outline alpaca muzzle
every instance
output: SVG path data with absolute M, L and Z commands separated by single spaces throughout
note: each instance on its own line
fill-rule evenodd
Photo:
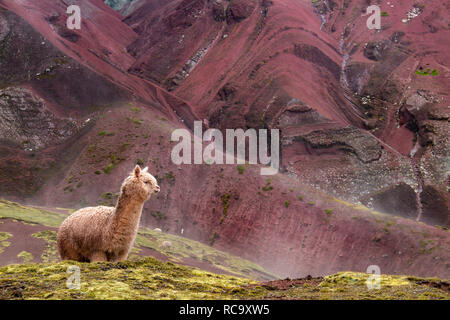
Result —
M 158 186 L 155 187 L 155 191 L 156 193 L 160 192 L 160 187 Z

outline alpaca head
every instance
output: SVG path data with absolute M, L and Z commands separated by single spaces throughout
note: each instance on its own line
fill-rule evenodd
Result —
M 151 195 L 160 191 L 160 188 L 155 177 L 148 172 L 148 168 L 141 169 L 140 166 L 137 165 L 133 171 L 131 172 L 129 177 L 127 177 L 122 185 L 121 193 L 125 196 L 142 201 L 148 200 Z

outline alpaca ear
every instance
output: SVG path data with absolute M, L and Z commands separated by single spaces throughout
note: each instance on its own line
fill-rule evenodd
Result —
M 145 167 L 143 170 L 143 172 L 148 172 L 148 167 Z
M 139 177 L 140 173 L 141 173 L 141 169 L 139 165 L 136 165 L 135 170 L 134 168 L 134 173 L 135 177 Z

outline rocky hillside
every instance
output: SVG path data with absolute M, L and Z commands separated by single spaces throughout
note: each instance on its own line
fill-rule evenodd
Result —
M 399 4 L 377 1 L 383 11 L 382 28 L 379 32 L 367 29 L 365 11 L 371 1 L 294 1 L 290 0 L 264 1 L 249 0 L 209 1 L 172 0 L 162 7 L 147 7 L 156 1 L 148 1 L 124 20 L 139 36 L 126 50 L 137 59 L 128 71 L 160 84 L 192 105 L 199 116 L 208 120 L 211 127 L 226 128 L 278 128 L 282 130 L 284 173 L 339 197 L 354 202 L 359 201 L 381 211 L 413 218 L 430 223 L 448 224 L 448 200 L 446 159 L 450 143 L 448 121 L 449 90 L 448 11 L 444 3 L 408 1 Z
M 114 205 L 121 182 L 136 163 L 149 167 L 160 183 L 162 192 L 145 204 L 142 227 L 161 229 L 168 234 L 180 235 L 257 263 L 269 272 L 285 277 L 323 276 L 346 270 L 365 272 L 368 265 L 379 265 L 383 273 L 449 278 L 448 196 L 446 158 L 448 154 L 448 29 L 445 5 L 436 2 L 419 5 L 410 0 L 392 7 L 382 0 L 382 31 L 365 30 L 367 1 L 295 1 L 291 0 L 213 1 L 134 1 L 134 8 L 125 13 L 127 2 L 111 1 L 119 13 L 97 0 L 79 0 L 83 18 L 81 31 L 66 29 L 66 2 L 0 0 L 0 197 L 36 206 L 77 208 L 99 204 Z M 174 165 L 170 159 L 172 130 L 191 127 L 198 118 L 215 128 L 280 128 L 282 133 L 282 172 L 270 178 L 259 176 L 259 166 Z M 414 7 L 420 14 L 409 20 L 405 16 Z M 28 234 L 44 231 L 30 228 Z

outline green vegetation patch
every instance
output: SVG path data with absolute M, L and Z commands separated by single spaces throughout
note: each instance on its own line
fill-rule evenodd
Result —
M 7 232 L 0 232 L 0 242 L 3 241 L 4 241 L 10 238 L 11 236 L 12 238 L 12 234 Z
M 450 299 L 448 292 L 439 288 L 448 287 L 449 281 L 431 278 L 425 279 L 412 277 L 381 275 L 381 289 L 368 290 L 366 284 L 369 274 L 350 272 L 343 272 L 322 278 L 304 279 L 293 283 L 283 290 L 271 283 L 262 283 L 239 277 L 215 274 L 188 267 L 181 266 L 170 262 L 164 263 L 152 257 L 115 263 L 91 263 L 62 262 L 54 264 L 36 264 L 14 265 L 0 268 L 0 299 L 139 299 L 194 299 L 198 300 L 221 299 L 398 299 Z M 67 289 L 66 282 L 71 275 L 67 273 L 68 267 L 74 265 L 79 266 L 81 273 L 80 289 Z
M 57 249 L 57 232 L 49 230 L 44 230 L 46 231 L 42 231 L 32 234 L 32 236 L 36 238 L 43 239 L 47 243 L 45 248 L 41 256 L 42 260 L 44 263 L 55 262 L 59 261 L 59 255 Z
M 133 118 L 127 117 L 127 120 L 132 121 L 135 125 L 139 125 L 138 126 L 142 124 L 143 121 L 142 120 L 137 118 Z
M 176 179 L 172 171 L 171 171 L 167 173 L 166 173 L 163 178 L 163 179 L 169 183 L 169 185 L 173 186 L 175 183 Z
M 102 131 L 97 134 L 100 136 L 114 136 L 115 134 L 114 132 L 110 132 Z
M 267 178 L 266 185 L 262 187 L 262 190 L 266 192 L 269 191 L 273 190 L 273 186 L 271 184 L 271 179 L 269 178 L 268 180 Z
M 5 241 L 12 237 L 12 234 L 7 232 L 0 232 L 0 254 L 5 250 L 3 249 L 10 246 L 10 242 L 9 241 Z
M 60 214 L 40 209 L 29 207 L 23 206 L 19 204 L 12 202 L 4 200 L 0 200 L 0 218 L 9 218 L 32 223 L 39 224 L 50 227 L 58 227 L 67 216 L 64 214 Z
M 226 193 L 221 196 L 221 200 L 223 208 L 223 213 L 220 223 L 221 225 L 227 216 L 228 214 L 228 209 L 230 205 L 231 199 L 231 195 L 230 193 Z
M 261 267 L 247 260 L 225 253 L 205 244 L 185 238 L 152 230 L 145 228 L 141 228 L 136 238 L 136 246 L 139 248 L 144 247 L 158 251 L 164 254 L 173 261 L 177 262 L 181 262 L 185 259 L 194 259 L 198 261 L 205 262 L 226 272 L 245 277 L 255 279 L 275 279 L 277 276 L 266 271 Z M 169 241 L 172 245 L 167 248 L 160 245 L 165 241 Z
M 113 154 L 110 157 L 110 162 L 103 170 L 104 173 L 106 174 L 110 174 L 111 172 L 115 167 L 117 165 L 121 162 L 122 159 L 121 159 L 117 156 Z
M 415 71 L 415 74 L 425 76 L 431 75 L 432 76 L 437 76 L 439 73 L 437 69 L 434 69 L 430 70 L 430 68 L 425 68 L 427 69 L 420 69 Z
M 34 258 L 32 254 L 32 253 L 26 251 L 22 251 L 16 256 L 21 259 L 22 259 L 24 264 L 26 264 L 32 262 L 33 258 Z

